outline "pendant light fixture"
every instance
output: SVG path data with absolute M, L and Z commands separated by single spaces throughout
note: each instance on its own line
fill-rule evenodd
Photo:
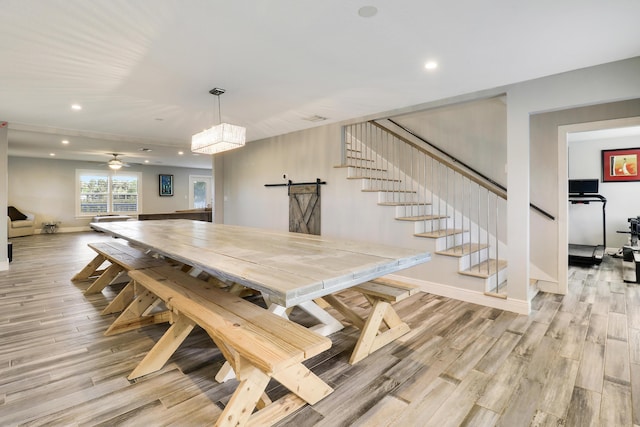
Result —
M 246 128 L 226 123 L 222 123 L 221 116 L 220 99 L 220 95 L 226 92 L 220 88 L 214 88 L 208 92 L 218 97 L 218 118 L 219 124 L 192 136 L 191 151 L 196 153 L 207 154 L 215 154 L 221 152 L 230 150 L 244 146 L 246 138 Z

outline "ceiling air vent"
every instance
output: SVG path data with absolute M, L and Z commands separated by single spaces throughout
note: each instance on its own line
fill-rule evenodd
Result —
M 314 115 L 306 117 L 303 119 L 312 122 L 318 122 L 323 121 L 329 119 L 326 117 L 317 115 Z

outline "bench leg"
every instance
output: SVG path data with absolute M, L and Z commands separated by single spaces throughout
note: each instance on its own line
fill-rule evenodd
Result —
M 145 315 L 156 306 L 161 303 L 160 299 L 152 293 L 141 287 L 138 287 L 139 293 L 134 300 L 120 315 L 105 332 L 105 336 L 114 335 L 123 332 L 136 329 L 140 327 L 152 324 L 169 322 L 171 314 L 169 310 L 151 315 Z
M 254 367 L 246 367 L 243 371 L 242 378 L 231 398 L 222 413 L 216 421 L 215 426 L 223 427 L 230 426 L 246 425 L 246 424 L 267 386 L 269 382 L 270 378 L 267 374 Z
M 351 356 L 349 363 L 353 365 L 378 349 L 411 331 L 409 326 L 401 320 L 395 311 L 388 302 L 380 300 L 374 300 L 372 309 L 356 344 L 354 351 Z M 389 329 L 380 333 L 380 327 L 383 321 L 386 323 Z
M 112 301 L 104 308 L 100 315 L 104 315 L 111 314 L 123 311 L 134 299 L 134 288 L 133 281 L 129 281 L 128 283 Z
M 272 375 L 274 379 L 304 400 L 310 404 L 314 404 L 333 392 L 332 388 L 303 365 L 301 363 L 297 363 L 281 371 L 277 372 Z
M 101 292 L 108 285 L 124 270 L 123 267 L 117 264 L 111 264 L 105 271 L 105 272 L 93 282 L 85 292 L 85 294 L 92 294 Z
M 86 265 L 82 270 L 72 277 L 71 281 L 78 281 L 85 280 L 94 275 L 99 267 L 104 262 L 106 258 L 102 255 L 98 254 L 95 258 Z
M 365 320 L 339 299 L 333 295 L 327 295 L 323 297 L 326 302 L 347 319 L 356 327 L 362 330 L 365 324 Z
M 129 381 L 130 380 L 143 376 L 161 369 L 194 328 L 196 324 L 185 316 L 176 316 L 175 321 L 162 337 L 147 354 L 128 377 Z
M 235 373 L 228 361 L 226 361 L 215 376 L 215 380 L 219 383 L 223 383 L 233 379 L 235 379 Z

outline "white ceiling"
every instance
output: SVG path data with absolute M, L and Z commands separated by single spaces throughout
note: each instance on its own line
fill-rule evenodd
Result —
M 416 105 L 439 99 L 640 55 L 640 0 L 548 0 L 526 1 L 500 0 L 360 0 L 272 0 L 268 1 L 226 0 L 2 0 L 0 16 L 0 120 L 9 122 L 9 155 L 65 158 L 108 161 L 108 152 L 123 153 L 123 160 L 209 168 L 209 156 L 193 156 L 189 151 L 190 135 L 217 123 L 217 99 L 207 92 L 215 86 L 228 90 L 221 98 L 223 121 L 246 126 L 249 142 L 314 126 Z M 364 6 L 375 6 L 379 12 L 371 18 L 359 17 L 358 10 Z M 427 60 L 437 60 L 440 66 L 432 72 L 423 68 Z M 316 115 L 328 118 L 325 122 L 312 122 L 306 119 Z M 72 103 L 82 104 L 82 111 L 71 111 Z M 138 151 L 142 147 L 153 148 L 149 154 Z M 61 139 L 71 141 L 63 147 Z

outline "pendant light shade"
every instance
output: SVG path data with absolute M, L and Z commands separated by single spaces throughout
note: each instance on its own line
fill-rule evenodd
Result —
M 244 146 L 246 139 L 246 128 L 243 127 L 221 122 L 220 101 L 219 96 L 225 92 L 225 89 L 215 88 L 208 92 L 218 97 L 218 111 L 220 124 L 215 125 L 210 128 L 192 136 L 191 151 L 196 153 L 209 154 L 214 154 L 230 150 Z

